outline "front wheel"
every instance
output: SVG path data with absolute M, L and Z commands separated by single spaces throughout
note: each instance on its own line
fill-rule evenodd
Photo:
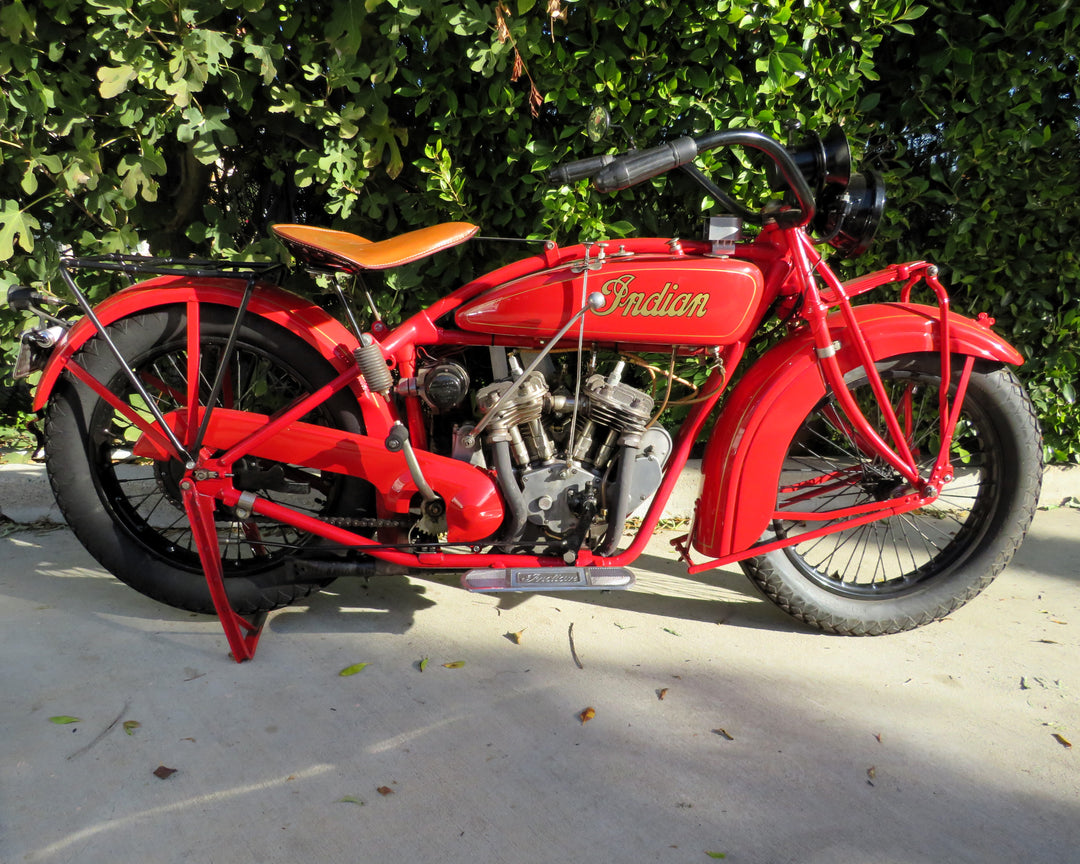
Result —
M 1041 436 L 1035 412 L 1012 370 L 975 363 L 949 453 L 955 476 L 933 503 L 922 508 L 792 545 L 743 562 L 744 571 L 774 603 L 801 621 L 825 631 L 845 635 L 882 635 L 911 629 L 942 618 L 978 594 L 1008 564 L 1030 525 L 1042 480 Z M 776 510 L 829 512 L 907 494 L 912 491 L 892 467 L 869 455 L 850 426 L 831 392 L 810 411 L 787 449 L 779 486 Z M 938 403 L 941 381 L 938 357 L 920 354 L 891 359 L 876 365 L 912 452 L 926 477 L 940 450 Z M 887 439 L 880 411 L 863 369 L 849 375 L 848 386 L 868 420 Z M 829 522 L 776 519 L 765 540 L 805 533 Z M 954 389 L 963 364 L 958 360 L 951 374 Z

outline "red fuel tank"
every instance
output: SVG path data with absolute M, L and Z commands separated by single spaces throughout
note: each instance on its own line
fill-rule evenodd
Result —
M 706 346 L 730 344 L 740 339 L 757 319 L 763 292 L 763 275 L 757 266 L 749 261 L 691 255 L 613 255 L 603 259 L 600 268 L 588 270 L 586 293 L 601 292 L 606 305 L 585 315 L 584 340 L 601 343 L 631 343 L 643 346 Z M 456 324 L 465 331 L 542 340 L 553 336 L 582 305 L 584 271 L 580 258 L 494 286 L 465 304 L 456 311 Z M 576 325 L 564 339 L 577 341 L 578 331 Z

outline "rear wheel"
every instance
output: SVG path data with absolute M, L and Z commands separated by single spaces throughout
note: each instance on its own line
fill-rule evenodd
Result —
M 743 562 L 743 569 L 772 601 L 799 620 L 826 631 L 848 635 L 876 635 L 906 630 L 940 619 L 979 593 L 1008 564 L 1023 538 L 1034 513 L 1042 478 L 1041 436 L 1034 410 L 1011 370 L 975 364 L 949 454 L 955 477 L 927 507 L 805 541 Z M 911 489 L 892 467 L 868 455 L 830 393 L 810 411 L 788 448 L 778 491 L 777 510 L 828 512 L 910 494 Z M 939 420 L 940 364 L 935 355 L 910 355 L 877 364 L 911 449 L 926 477 L 940 450 Z M 849 387 L 869 421 L 887 438 L 877 401 L 861 369 L 849 379 Z M 793 518 L 776 520 L 767 539 L 808 532 L 829 523 Z M 962 366 L 958 361 L 952 375 L 953 390 Z
M 134 589 L 174 607 L 201 613 L 214 611 L 178 486 L 185 467 L 176 460 L 155 461 L 133 455 L 131 447 L 141 434 L 133 422 L 93 391 L 65 375 L 51 397 L 46 416 L 46 458 L 49 478 L 61 510 L 80 541 L 103 566 Z M 218 503 L 214 516 L 221 550 L 225 587 L 234 609 L 244 615 L 289 604 L 327 583 L 294 580 L 287 559 L 314 552 L 318 539 L 290 527 L 256 517 L 241 519 L 232 509 Z M 240 331 L 216 405 L 268 415 L 331 380 L 335 372 L 325 359 L 299 337 L 261 318 L 249 315 Z M 184 406 L 188 391 L 186 319 L 182 305 L 136 314 L 106 329 L 163 414 Z M 351 478 L 263 460 L 244 459 L 236 464 L 234 483 L 241 488 L 315 516 L 360 515 L 370 498 L 366 484 Z M 152 416 L 100 337 L 94 337 L 79 351 L 74 360 L 144 418 Z M 206 404 L 236 310 L 210 306 L 201 310 L 200 404 Z M 350 393 L 340 392 L 312 412 L 304 421 L 362 432 L 358 406 Z

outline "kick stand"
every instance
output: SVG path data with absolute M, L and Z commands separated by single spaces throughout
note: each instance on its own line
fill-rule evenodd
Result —
M 189 479 L 181 482 L 184 507 L 192 528 L 193 535 L 211 597 L 234 659 L 237 663 L 253 659 L 266 616 L 266 612 L 259 613 L 250 621 L 236 613 L 231 606 L 225 590 L 219 543 L 213 516 L 215 499 L 199 493 Z

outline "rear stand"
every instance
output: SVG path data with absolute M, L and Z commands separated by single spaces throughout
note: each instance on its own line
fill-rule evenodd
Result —
M 237 663 L 253 659 L 267 613 L 263 612 L 256 614 L 250 621 L 237 613 L 231 606 L 225 590 L 219 543 L 213 516 L 216 499 L 199 493 L 188 479 L 181 483 L 184 507 L 191 525 L 196 546 L 213 603 L 233 656 Z

